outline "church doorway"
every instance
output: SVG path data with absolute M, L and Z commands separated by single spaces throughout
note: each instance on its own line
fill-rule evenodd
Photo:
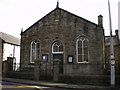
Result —
M 60 69 L 59 71 L 61 72 L 59 73 L 63 73 L 63 58 L 64 60 L 63 55 L 63 44 L 59 41 L 55 41 L 57 42 L 54 42 L 52 46 L 52 50 L 53 60 L 55 59 L 59 59 L 60 61 L 60 67 L 59 65 Z
M 59 69 L 60 67 L 60 73 L 63 73 L 63 54 L 53 54 L 53 61 L 55 59 L 59 59 L 60 60 L 60 64 Z

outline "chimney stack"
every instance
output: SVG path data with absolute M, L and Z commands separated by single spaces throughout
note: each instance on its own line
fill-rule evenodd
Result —
M 103 17 L 104 16 L 100 15 L 98 17 L 98 26 L 103 27 Z
M 117 44 L 119 44 L 119 31 L 117 30 L 115 30 L 115 33 Z

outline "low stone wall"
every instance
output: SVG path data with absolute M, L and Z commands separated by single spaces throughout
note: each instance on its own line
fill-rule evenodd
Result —
M 99 85 L 102 86 L 100 85 L 105 86 L 109 86 L 110 84 L 110 76 L 106 75 L 90 75 L 84 76 L 86 75 L 82 76 L 73 76 L 75 77 L 69 76 L 61 76 L 59 81 L 62 82 L 75 84 L 86 85 Z M 120 84 L 120 76 L 116 76 L 116 85 L 119 86 Z
M 110 76 L 108 75 L 90 75 L 84 76 L 86 75 L 82 76 L 61 76 L 60 74 L 58 82 L 70 83 L 73 84 L 88 85 L 98 85 L 102 86 L 100 85 L 105 86 L 110 86 Z M 15 78 L 23 79 L 27 79 L 34 80 L 34 76 L 33 78 L 34 73 L 32 72 L 20 72 L 16 71 L 18 72 L 12 71 L 8 73 L 6 77 Z M 46 81 L 53 81 L 53 76 L 49 76 L 46 74 L 42 74 L 39 79 L 39 80 Z M 120 84 L 120 75 L 118 76 L 116 76 L 116 86 L 119 86 Z
M 9 71 L 5 77 L 13 78 L 24 79 L 28 79 L 33 80 L 33 72 L 26 72 L 14 71 L 10 71 L 10 73 Z

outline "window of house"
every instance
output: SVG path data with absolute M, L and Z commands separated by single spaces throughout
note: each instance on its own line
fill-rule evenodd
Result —
M 76 52 L 77 50 L 77 62 L 80 63 L 87 63 L 88 61 L 88 51 L 89 53 L 88 48 L 88 39 L 86 37 L 82 36 L 81 38 L 80 36 L 76 43 L 77 47 L 76 45 L 77 49 Z
M 38 60 L 39 56 L 40 51 L 39 53 L 40 49 L 40 43 L 38 41 L 35 41 L 31 42 L 30 57 L 30 63 L 34 63 L 37 58 Z
M 56 42 L 53 43 L 52 48 L 52 53 L 63 53 L 63 46 L 61 42 L 56 41 Z

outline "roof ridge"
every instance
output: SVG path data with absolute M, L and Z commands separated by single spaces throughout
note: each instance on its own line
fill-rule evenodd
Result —
M 56 8 L 49 12 L 48 14 L 44 15 L 44 16 L 34 23 L 24 31 L 21 33 L 21 34 L 25 32 L 34 25 L 40 21 L 53 12 L 58 9 L 59 9 L 70 14 L 82 19 L 93 24 L 97 25 L 97 26 L 99 25 L 86 19 L 82 17 L 68 11 L 59 7 L 56 7 Z

